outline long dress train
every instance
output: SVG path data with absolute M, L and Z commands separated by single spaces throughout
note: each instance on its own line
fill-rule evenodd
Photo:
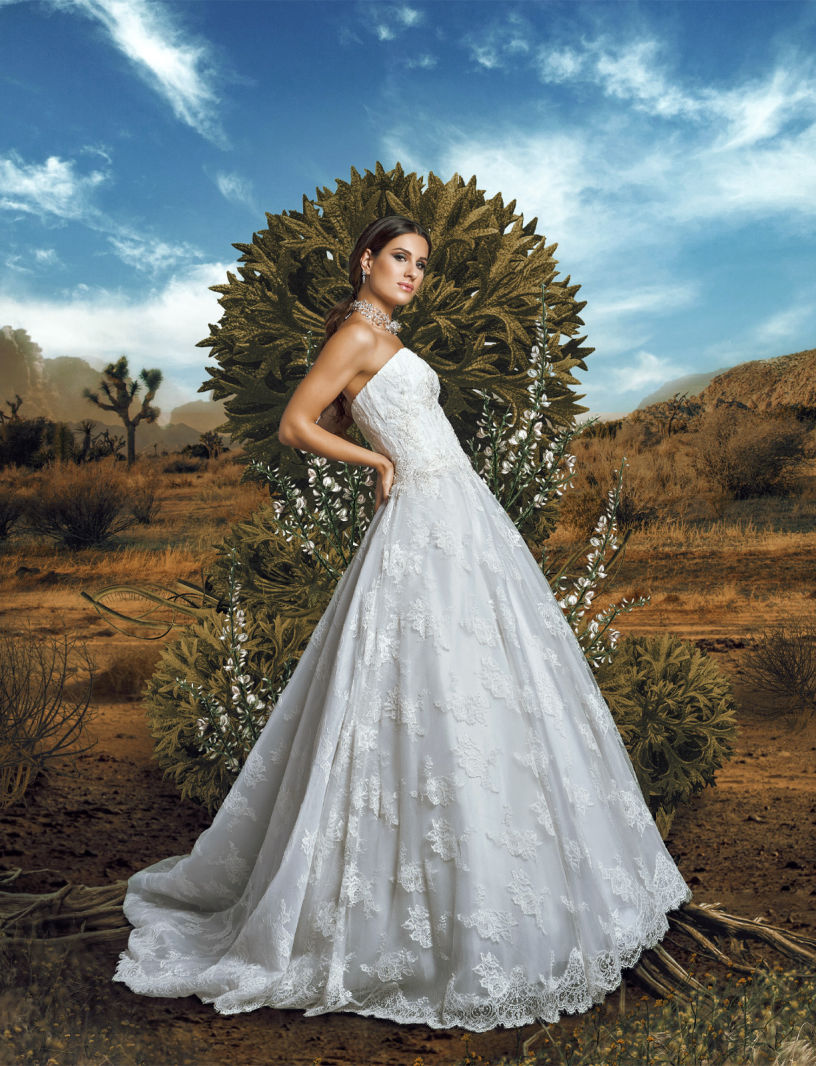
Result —
M 439 377 L 415 352 L 404 346 L 370 379 L 351 405 L 355 420 L 371 445 L 394 459 L 395 477 L 390 497 L 374 516 L 277 704 L 222 805 L 189 854 L 165 858 L 130 876 L 123 911 L 134 928 L 112 978 L 147 996 L 196 996 L 224 1015 L 268 1006 L 303 1009 L 307 1015 L 343 1011 L 442 1028 L 458 1026 L 475 1031 L 557 1019 L 562 1012 L 583 1012 L 619 985 L 622 971 L 668 931 L 666 913 L 692 897 L 643 800 L 626 749 L 578 642 L 539 567 L 509 516 L 471 466 L 438 402 Z

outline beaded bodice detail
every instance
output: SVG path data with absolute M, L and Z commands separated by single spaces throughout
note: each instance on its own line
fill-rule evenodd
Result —
M 410 348 L 402 347 L 370 378 L 351 403 L 351 412 L 355 422 L 372 448 L 385 454 L 395 463 L 395 474 L 392 492 L 413 488 L 430 491 L 439 475 L 458 470 L 477 476 L 439 402 L 440 381 L 436 372 Z

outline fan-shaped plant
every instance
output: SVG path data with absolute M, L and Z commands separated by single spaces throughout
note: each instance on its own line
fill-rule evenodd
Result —
M 667 835 L 677 807 L 715 780 L 715 773 L 733 753 L 736 732 L 735 707 L 730 680 L 719 671 L 714 661 L 690 643 L 668 633 L 659 637 L 627 636 L 620 642 L 613 663 L 602 665 L 596 676 L 631 758 L 643 794 L 662 834 Z
M 267 228 L 254 234 L 251 243 L 234 244 L 241 253 L 237 274 L 228 271 L 226 284 L 215 285 L 224 314 L 200 346 L 210 347 L 218 365 L 207 369 L 211 379 L 199 389 L 226 401 L 226 430 L 244 443 L 252 456 L 303 476 L 296 450 L 282 447 L 275 433 L 290 394 L 308 369 L 313 338 L 322 337 L 325 314 L 350 291 L 347 275 L 348 256 L 361 229 L 376 216 L 399 213 L 409 216 L 428 228 L 434 247 L 426 279 L 410 306 L 402 312 L 404 342 L 419 352 L 440 375 L 444 389 L 440 398 L 461 440 L 476 420 L 481 404 L 475 388 L 496 393 L 518 417 L 526 403 L 528 353 L 534 341 L 543 290 L 547 324 L 544 351 L 555 375 L 545 429 L 547 437 L 588 408 L 579 405 L 570 385 L 577 383 L 570 373 L 594 349 L 583 346 L 578 286 L 557 278 L 555 246 L 535 232 L 537 218 L 527 222 L 498 194 L 487 200 L 473 177 L 466 183 L 458 174 L 445 183 L 431 172 L 426 180 L 415 173 L 405 174 L 399 164 L 387 173 L 379 162 L 374 172 L 352 169 L 350 182 L 338 181 L 336 190 L 318 189 L 314 200 L 303 197 L 303 210 L 267 215 Z

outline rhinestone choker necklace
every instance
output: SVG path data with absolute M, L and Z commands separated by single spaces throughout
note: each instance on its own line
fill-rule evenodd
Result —
M 401 327 L 401 323 L 391 318 L 384 312 L 366 300 L 356 299 L 351 304 L 347 317 L 355 310 L 359 311 L 367 320 L 391 333 L 396 334 Z

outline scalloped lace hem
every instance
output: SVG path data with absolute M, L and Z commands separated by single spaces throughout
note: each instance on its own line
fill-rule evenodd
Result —
M 422 1024 L 434 1029 L 461 1028 L 480 1033 L 499 1026 L 515 1028 L 539 1021 L 555 1024 L 563 1014 L 583 1013 L 602 1001 L 621 984 L 623 971 L 633 966 L 643 952 L 658 943 L 670 928 L 666 914 L 693 898 L 684 880 L 671 886 L 652 912 L 651 919 L 639 934 L 619 937 L 615 949 L 587 960 L 574 948 L 563 976 L 550 985 L 526 980 L 521 965 L 505 971 L 491 951 L 481 953 L 481 963 L 475 968 L 487 995 L 457 993 L 453 987 L 456 977 L 451 978 L 441 1004 L 433 1004 L 427 996 L 410 999 L 394 981 L 358 1001 L 346 988 L 329 997 L 325 988 L 321 994 L 307 978 L 299 990 L 292 976 L 276 979 L 275 986 L 247 999 L 248 991 L 235 988 L 219 995 L 209 995 L 193 988 L 194 981 L 166 975 L 163 980 L 145 975 L 138 960 L 122 955 L 112 980 L 126 983 L 136 994 L 173 997 L 195 995 L 223 1015 L 251 1012 L 262 1007 L 303 1010 L 306 1017 L 335 1012 L 353 1013 L 403 1024 Z

